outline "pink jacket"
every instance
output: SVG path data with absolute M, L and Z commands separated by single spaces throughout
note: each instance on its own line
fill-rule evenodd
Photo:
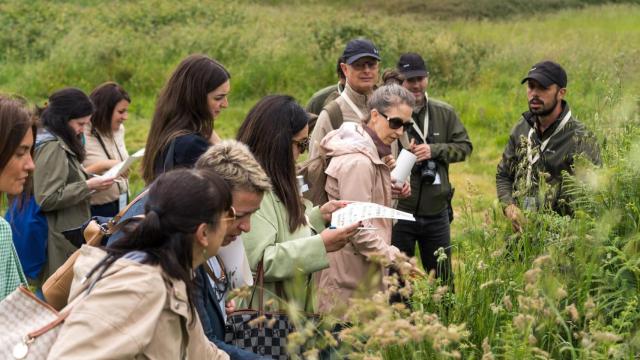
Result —
M 360 230 L 343 249 L 328 254 L 330 264 L 329 268 L 321 271 L 319 278 L 318 309 L 320 313 L 332 312 L 339 315 L 348 304 L 349 299 L 355 297 L 367 297 L 379 290 L 384 290 L 382 278 L 386 270 L 380 265 L 369 260 L 371 256 L 378 255 L 392 262 L 400 252 L 397 248 L 391 245 L 392 220 L 387 219 L 374 219 L 365 222 L 364 227 L 373 227 L 377 230 Z M 336 199 L 375 203 L 392 207 L 390 170 L 379 157 L 373 141 L 360 124 L 352 123 L 344 123 L 340 129 L 331 132 L 320 142 L 321 149 L 331 160 L 325 172 L 327 176 L 325 187 L 329 199 Z

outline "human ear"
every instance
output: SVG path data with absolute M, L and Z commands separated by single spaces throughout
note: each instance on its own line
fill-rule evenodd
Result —
M 203 223 L 198 226 L 194 235 L 195 242 L 202 247 L 205 248 L 208 246 L 208 239 L 207 237 L 208 225 L 204 223 Z

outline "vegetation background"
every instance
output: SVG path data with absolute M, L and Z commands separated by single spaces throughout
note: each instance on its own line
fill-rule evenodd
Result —
M 639 322 L 640 264 L 640 181 L 637 173 L 640 93 L 640 1 L 557 0 L 523 1 L 478 0 L 264 1 L 151 0 L 106 2 L 96 0 L 0 1 L 0 91 L 19 94 L 41 106 L 49 93 L 68 85 L 88 91 L 106 80 L 121 82 L 133 99 L 125 136 L 130 153 L 144 146 L 157 93 L 180 60 L 190 53 L 205 53 L 224 63 L 232 73 L 230 107 L 216 119 L 215 128 L 222 137 L 232 137 L 247 111 L 260 97 L 273 93 L 291 94 L 304 104 L 315 90 L 335 82 L 334 63 L 348 40 L 361 35 L 373 40 L 382 51 L 383 67 L 393 67 L 400 53 L 413 50 L 422 54 L 431 70 L 429 94 L 455 106 L 475 146 L 471 158 L 450 168 L 456 188 L 454 232 L 455 296 L 431 281 L 417 284 L 414 311 L 438 315 L 436 322 L 447 329 L 450 339 L 431 336 L 440 328 L 384 327 L 386 338 L 354 320 L 354 328 L 362 333 L 351 342 L 357 357 L 413 358 L 448 357 L 481 358 L 636 358 L 640 352 Z M 525 88 L 519 82 L 531 65 L 543 59 L 554 59 L 566 68 L 569 78 L 567 98 L 575 114 L 595 132 L 602 145 L 605 162 L 604 168 L 580 170 L 574 185 L 578 211 L 573 220 L 546 213 L 528 214 L 529 224 L 522 235 L 514 237 L 495 200 L 495 169 L 511 127 L 526 108 Z M 392 323 L 412 315 L 399 310 L 383 318 Z M 134 193 L 144 186 L 136 173 L 132 180 Z

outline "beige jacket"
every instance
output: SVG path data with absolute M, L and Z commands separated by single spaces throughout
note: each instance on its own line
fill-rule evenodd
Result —
M 333 312 L 339 314 L 348 304 L 348 299 L 355 297 L 366 297 L 379 290 L 384 290 L 382 280 L 385 270 L 381 265 L 371 262 L 370 257 L 376 255 L 391 261 L 401 252 L 391 244 L 392 220 L 379 218 L 364 222 L 364 227 L 374 227 L 376 230 L 360 230 L 342 250 L 328 253 L 330 266 L 320 273 L 319 286 L 322 291 L 319 295 L 319 309 L 321 313 Z M 390 171 L 380 158 L 371 137 L 365 131 L 361 125 L 346 123 L 337 130 L 329 133 L 321 143 L 321 151 L 325 152 L 331 159 L 326 171 L 327 177 L 325 188 L 329 199 L 336 199 L 375 203 L 389 207 L 392 205 Z
M 229 359 L 228 355 L 218 348 L 206 338 L 196 312 L 189 310 L 185 283 L 169 279 L 158 266 L 145 265 L 128 259 L 118 259 L 106 272 L 87 297 L 77 303 L 63 325 L 56 341 L 47 359 L 221 359 Z M 90 271 L 106 254 L 103 250 L 85 245 L 80 250 L 81 254 L 74 266 L 74 277 L 69 298 L 70 302 L 82 294 L 85 286 L 80 283 L 82 277 Z
M 113 139 L 102 135 L 101 137 L 108 152 L 108 156 L 96 136 L 92 134 L 91 126 L 85 127 L 85 146 L 86 156 L 82 166 L 87 167 L 100 161 L 111 159 L 113 160 L 124 161 L 129 157 L 125 144 L 124 138 L 125 132 L 124 126 L 121 125 L 119 130 L 113 133 Z M 126 179 L 124 182 L 114 183 L 111 188 L 96 193 L 91 196 L 91 205 L 100 205 L 112 202 L 118 200 L 120 194 L 128 192 L 128 182 Z

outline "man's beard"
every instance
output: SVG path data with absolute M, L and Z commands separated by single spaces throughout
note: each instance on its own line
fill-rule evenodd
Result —
M 556 97 L 554 95 L 554 99 L 552 105 L 548 107 L 543 106 L 546 104 L 542 103 L 542 108 L 535 110 L 531 108 L 531 101 L 529 104 L 529 109 L 531 113 L 539 117 L 543 117 L 547 116 L 553 112 L 557 105 L 558 101 Z

